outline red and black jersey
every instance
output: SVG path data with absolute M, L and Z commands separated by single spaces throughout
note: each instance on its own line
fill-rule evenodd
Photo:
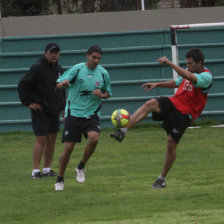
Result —
M 208 91 L 210 88 L 212 84 L 209 87 L 205 88 L 201 88 L 194 86 L 194 84 L 190 81 L 186 79 L 183 79 L 183 80 L 178 88 L 178 89 L 174 96 L 169 98 L 178 110 L 182 113 L 191 115 L 192 119 L 193 120 L 200 116 L 206 104 L 207 100 Z M 211 72 L 207 69 L 206 69 L 202 71 L 204 72 L 208 72 L 211 74 Z

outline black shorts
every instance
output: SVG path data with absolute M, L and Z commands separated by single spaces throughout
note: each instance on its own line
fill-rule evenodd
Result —
M 72 142 L 76 143 L 77 142 L 81 142 L 82 137 L 82 133 L 86 139 L 89 131 L 94 131 L 98 133 L 100 133 L 100 127 L 99 118 L 97 115 L 93 115 L 91 116 L 86 118 L 71 116 L 67 116 L 65 120 L 64 130 L 62 138 L 62 142 Z
M 60 124 L 59 115 L 56 117 L 45 114 L 45 113 L 38 110 L 37 111 L 31 110 L 31 114 L 33 131 L 36 136 L 46 136 L 50 134 L 56 133 L 58 132 L 60 128 Z
M 190 119 L 188 114 L 183 114 L 176 109 L 174 105 L 169 99 L 168 97 L 157 97 L 159 98 L 154 98 L 158 101 L 161 111 L 161 113 L 154 113 L 153 111 L 152 116 L 153 120 L 158 121 L 163 121 L 162 127 L 166 130 L 167 134 L 170 134 L 175 142 L 178 143 L 187 127 L 190 125 Z

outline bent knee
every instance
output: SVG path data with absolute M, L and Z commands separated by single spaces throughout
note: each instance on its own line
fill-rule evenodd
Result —
M 156 111 L 154 112 L 159 112 L 160 111 L 159 106 L 159 104 L 157 100 L 155 99 L 151 99 L 147 101 L 146 101 L 144 105 L 145 108 L 149 110 Z
M 93 143 L 97 143 L 99 139 L 99 133 L 96 132 L 92 132 L 88 134 L 88 138 L 89 142 Z

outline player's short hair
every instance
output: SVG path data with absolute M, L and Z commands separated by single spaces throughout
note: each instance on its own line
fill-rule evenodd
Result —
M 96 52 L 102 55 L 103 52 L 102 51 L 101 47 L 100 47 L 97 45 L 93 45 L 91 46 L 90 46 L 87 52 L 88 55 L 90 55 L 95 52 Z
M 191 50 L 187 52 L 186 57 L 187 58 L 193 58 L 193 61 L 197 63 L 201 61 L 203 65 L 204 63 L 204 55 L 202 51 L 198 48 L 195 48 L 191 49 Z

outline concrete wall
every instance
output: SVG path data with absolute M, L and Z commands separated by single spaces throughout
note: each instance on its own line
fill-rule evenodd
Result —
M 62 34 L 85 33 L 111 32 L 128 31 L 148 30 L 157 29 L 169 29 L 169 25 L 180 24 L 200 23 L 211 22 L 224 22 L 224 7 L 208 7 L 204 8 L 179 8 L 155 10 L 123 12 L 98 13 L 90 14 L 74 14 L 47 16 L 19 17 L 14 17 L 2 18 L 0 21 L 0 37 L 21 36 L 50 35 Z

